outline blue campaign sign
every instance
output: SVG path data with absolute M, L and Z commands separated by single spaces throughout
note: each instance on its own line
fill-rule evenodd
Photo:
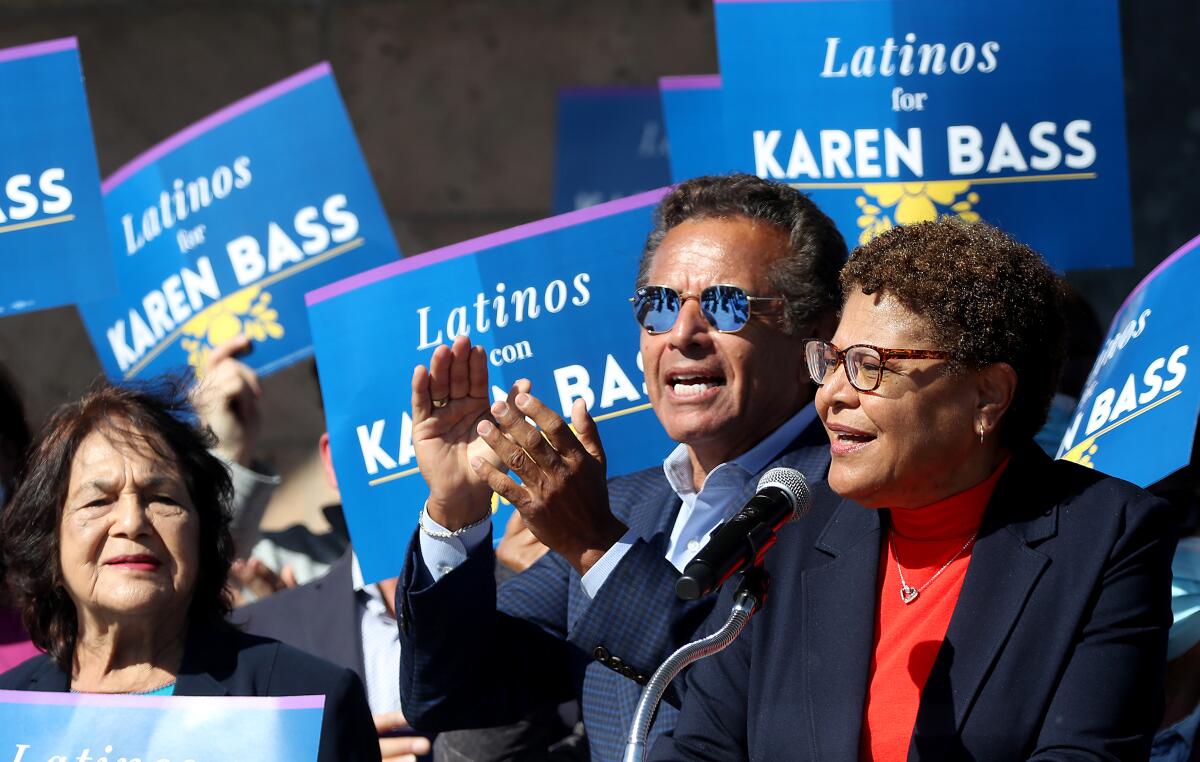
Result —
M 722 111 L 721 79 L 719 75 L 673 76 L 660 78 L 659 86 L 664 122 L 670 147 L 671 181 L 677 183 L 697 176 L 726 173 L 733 169 L 733 164 L 725 158 L 724 127 Z
M 13 762 L 71 762 L 78 759 L 104 762 L 203 762 L 252 759 L 258 762 L 315 762 L 319 749 L 324 696 L 308 696 L 279 698 L 161 696 L 23 692 L 0 690 L 0 759 Z
M 560 91 L 558 97 L 554 213 L 559 214 L 584 208 L 667 185 L 669 181 L 668 153 L 658 92 L 653 88 L 577 88 Z
M 1059 448 L 1058 456 L 1147 487 L 1189 464 L 1200 409 L 1200 381 L 1193 369 L 1196 353 L 1190 346 L 1200 343 L 1200 311 L 1196 307 L 1196 286 L 1200 281 L 1200 236 L 1167 258 L 1135 288 L 1117 314 L 1086 383 L 1070 425 Z
M 190 365 L 200 370 L 210 349 L 241 332 L 253 341 L 253 350 L 243 360 L 264 375 L 312 353 L 303 293 L 354 273 L 398 259 L 399 253 L 328 64 L 320 64 L 245 98 L 195 124 L 134 160 L 103 182 L 110 246 L 120 280 L 120 296 L 80 306 L 80 312 L 106 372 L 115 380 L 144 377 Z
M 849 243 L 862 242 L 888 227 L 949 215 L 991 221 L 1039 250 L 1060 270 L 1130 265 L 1132 256 L 1117 0 L 1016 0 L 1002 4 L 927 0 L 814 0 L 790 2 L 715 0 L 726 147 L 736 169 L 787 182 L 807 192 L 835 220 Z
M 116 292 L 116 274 L 106 251 L 106 235 L 98 168 L 76 39 L 69 38 L 0 50 L 0 143 L 0 244 L 0 316 L 109 296 Z
M 428 491 L 417 469 L 412 443 L 410 381 L 414 366 L 428 363 L 433 349 L 464 333 L 487 350 L 492 397 L 501 399 L 517 379 L 531 379 L 532 393 L 566 418 L 575 399 L 584 398 L 599 426 L 611 477 L 658 463 L 673 447 L 650 407 L 642 375 L 638 326 L 630 307 L 640 253 L 652 223 L 652 209 L 666 191 L 661 189 L 489 235 L 412 258 L 331 285 L 307 295 L 334 465 L 352 539 L 367 581 L 394 577 Z M 494 538 L 501 536 L 511 508 L 495 504 Z

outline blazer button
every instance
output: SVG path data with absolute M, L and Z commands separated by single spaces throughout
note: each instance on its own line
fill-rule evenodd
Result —
M 594 650 L 593 654 L 595 659 L 603 663 L 607 663 L 610 655 L 606 648 L 602 646 L 597 646 Z

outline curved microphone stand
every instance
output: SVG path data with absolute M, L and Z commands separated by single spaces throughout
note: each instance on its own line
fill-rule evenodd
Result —
M 734 596 L 734 604 L 729 618 L 721 628 L 707 637 L 684 645 L 674 652 L 655 672 L 643 690 L 633 719 L 623 762 L 642 762 L 645 756 L 647 739 L 653 717 L 669 684 L 686 667 L 696 661 L 724 650 L 736 639 L 750 619 L 761 607 L 765 599 L 768 582 L 767 573 L 758 565 L 744 572 Z

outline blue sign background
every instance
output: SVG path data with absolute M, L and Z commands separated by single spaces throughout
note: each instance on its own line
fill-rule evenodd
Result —
M 106 252 L 106 235 L 94 144 L 76 40 L 71 38 L 0 50 L 0 142 L 5 147 L 0 153 L 0 316 L 112 295 L 117 290 L 114 267 Z M 25 182 L 13 178 L 25 174 Z
M 1147 487 L 1188 464 L 1200 411 L 1200 380 L 1197 365 L 1200 353 L 1200 311 L 1196 307 L 1196 286 L 1200 281 L 1200 236 L 1167 258 L 1132 292 L 1114 319 L 1057 455 Z
M 324 700 L 323 696 L 282 698 L 154 696 L 44 693 L 0 690 L 0 759 L 16 762 L 44 762 L 60 756 L 73 761 L 87 753 L 86 759 L 141 760 L 148 762 L 210 762 L 253 759 L 257 762 L 315 762 L 318 753 Z
M 650 409 L 639 364 L 639 331 L 629 304 L 641 250 L 652 223 L 652 208 L 666 191 L 661 189 L 466 242 L 362 274 L 307 295 L 335 470 L 353 543 L 368 582 L 398 575 L 404 550 L 428 492 L 411 451 L 409 392 L 413 367 L 428 363 L 436 343 L 450 343 L 457 328 L 453 315 L 456 307 L 472 327 L 469 338 L 489 351 L 489 384 L 503 393 L 520 377 L 532 380 L 532 393 L 561 414 L 569 411 L 583 368 L 592 394 L 591 413 L 598 422 L 611 477 L 659 463 L 673 446 Z M 534 288 L 540 311 L 538 317 L 515 321 L 514 293 L 527 287 Z M 499 506 L 492 529 L 498 541 L 512 507 Z M 482 299 L 490 330 L 479 332 L 475 305 Z M 496 327 L 495 301 L 506 304 L 508 324 Z M 547 303 L 560 307 L 556 313 L 546 310 Z
M 80 311 L 106 372 L 114 379 L 143 377 L 190 365 L 201 369 L 208 350 L 241 331 L 255 343 L 245 362 L 262 374 L 269 373 L 312 353 L 303 294 L 326 283 L 399 258 L 399 252 L 328 65 L 320 64 L 230 106 L 163 143 L 105 181 L 109 237 L 121 284 L 120 297 L 80 306 Z M 162 232 L 152 239 L 146 230 L 146 219 L 157 220 Z
M 722 111 L 721 79 L 718 75 L 660 77 L 660 94 L 667 135 L 671 145 L 670 157 L 671 181 L 675 183 L 703 175 L 727 173 L 733 169 L 732 164 L 725 156 L 724 125 Z
M 556 165 L 554 213 L 559 214 L 584 208 L 667 185 L 670 181 L 665 133 L 658 93 L 655 88 L 576 88 L 558 93 Z
M 808 192 L 837 223 L 851 245 L 887 228 L 947 214 L 993 222 L 1043 253 L 1052 264 L 1063 269 L 1121 266 L 1132 262 L 1117 3 L 1113 0 L 1059 0 L 1055 2 L 947 3 L 940 0 L 875 0 L 779 2 L 716 1 L 716 14 L 727 155 L 738 170 L 787 181 Z M 950 127 L 962 127 L 961 140 L 979 139 L 978 151 L 963 149 L 961 162 L 951 162 Z M 916 143 L 911 130 L 920 131 L 921 160 L 904 159 L 898 141 L 912 149 Z M 936 47 L 922 52 L 921 45 L 942 45 L 942 75 L 920 73 L 923 60 L 930 72 L 938 68 Z M 880 73 L 890 39 L 892 74 Z M 802 130 L 810 155 L 795 146 L 796 130 Z M 895 73 L 905 60 L 907 44 L 911 75 Z M 830 150 L 822 150 L 822 130 L 826 131 Z

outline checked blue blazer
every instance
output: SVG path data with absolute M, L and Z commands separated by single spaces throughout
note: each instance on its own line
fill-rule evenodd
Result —
M 512 723 L 538 706 L 580 698 L 593 760 L 620 760 L 642 686 L 625 674 L 650 675 L 675 648 L 692 639 L 711 610 L 717 596 L 689 602 L 678 600 L 673 587 L 680 573 L 664 558 L 680 503 L 659 466 L 608 481 L 610 507 L 640 538 L 616 566 L 593 601 L 583 591 L 578 574 L 554 551 L 497 588 L 493 577 L 494 552 L 489 542 L 475 549 L 465 562 L 434 584 L 425 567 L 415 533 L 410 544 L 397 595 L 397 611 L 401 635 L 401 694 L 405 715 L 415 729 L 430 732 Z M 815 418 L 769 467 L 788 466 L 802 471 L 810 482 L 825 479 L 829 463 L 828 439 L 819 420 Z M 651 730 L 651 741 L 674 727 L 677 709 L 664 703 Z M 738 505 L 751 498 L 759 477 L 754 475 Z

